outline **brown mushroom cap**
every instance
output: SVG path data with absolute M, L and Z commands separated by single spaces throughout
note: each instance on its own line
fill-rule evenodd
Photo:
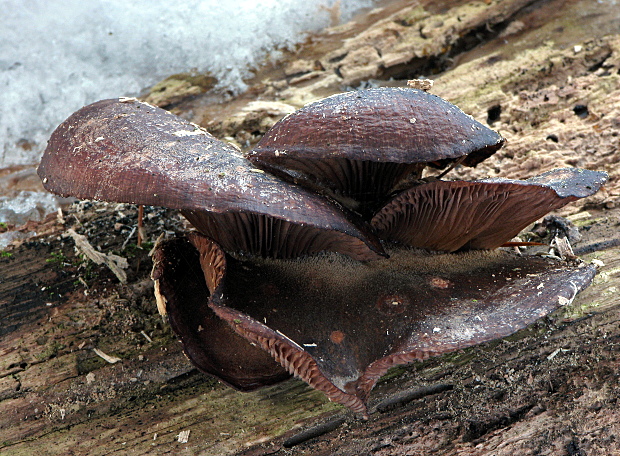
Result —
M 435 181 L 416 186 L 399 194 L 378 211 L 370 223 L 382 238 L 393 240 L 415 247 L 451 252 L 461 249 L 494 249 L 513 238 L 524 228 L 549 212 L 562 207 L 572 201 L 594 194 L 606 180 L 607 173 L 571 168 L 553 170 L 525 181 L 502 179 L 490 179 L 472 182 L 456 181 Z
M 361 260 L 378 259 L 383 252 L 379 242 L 362 225 L 358 226 L 339 207 L 322 197 L 280 180 L 256 168 L 233 147 L 214 138 L 203 129 L 163 110 L 132 99 L 98 101 L 77 111 L 58 127 L 52 135 L 38 170 L 45 187 L 52 192 L 65 196 L 178 208 L 201 230 L 218 241 L 225 249 L 277 257 L 303 255 L 326 249 L 335 250 Z
M 269 130 L 249 156 L 252 162 L 279 175 L 287 176 L 314 189 L 325 187 L 338 196 L 350 196 L 364 204 L 386 196 L 397 183 L 411 173 L 418 178 L 426 163 L 444 164 L 462 157 L 464 165 L 474 166 L 492 154 L 502 146 L 504 140 L 500 135 L 464 113 L 457 107 L 439 97 L 420 90 L 405 88 L 378 88 L 338 94 L 310 104 L 282 119 Z
M 267 352 L 290 372 L 324 393 L 333 401 L 343 404 L 364 416 L 369 394 L 375 383 L 389 368 L 509 335 L 572 300 L 576 293 L 587 286 L 595 274 L 594 266 L 571 266 L 546 259 L 516 256 L 503 251 L 446 254 L 413 255 L 407 248 L 390 251 L 391 258 L 378 262 L 361 263 L 331 254 L 292 260 L 255 259 L 243 262 L 213 254 L 219 249 L 209 240 L 196 235 L 191 241 L 199 251 L 204 278 L 192 278 L 217 285 L 208 302 L 209 308 L 239 335 Z M 168 300 L 168 309 L 176 305 L 187 324 L 183 331 L 198 335 L 205 310 L 186 309 L 182 301 Z M 179 276 L 186 267 L 171 262 L 162 267 L 160 277 L 166 277 L 169 268 Z M 211 353 L 216 342 L 203 335 L 199 349 Z M 228 354 L 231 365 L 237 356 L 232 349 Z M 184 287 L 171 279 L 170 286 Z M 258 363 L 252 358 L 247 366 L 254 366 Z M 245 354 L 238 360 L 248 362 Z
M 185 352 L 194 365 L 204 372 L 213 375 L 227 384 L 242 391 L 248 391 L 290 378 L 290 374 L 268 354 L 259 348 L 251 345 L 245 339 L 234 332 L 226 322 L 215 315 L 208 305 L 209 298 L 217 289 L 225 272 L 226 263 L 224 252 L 213 243 L 200 235 L 194 237 L 203 255 L 207 255 L 213 264 L 208 270 L 211 274 L 208 281 L 202 280 L 203 274 L 198 250 L 183 237 L 159 243 L 153 254 L 153 270 L 151 276 L 156 285 L 156 292 L 165 303 L 165 308 L 160 310 L 167 318 L 174 332 L 179 336 Z

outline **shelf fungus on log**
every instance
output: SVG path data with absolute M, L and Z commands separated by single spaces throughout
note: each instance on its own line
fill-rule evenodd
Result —
M 363 224 L 353 222 L 350 215 L 331 202 L 302 188 L 284 182 L 256 168 L 234 147 L 216 139 L 203 129 L 164 110 L 133 99 L 114 99 L 96 102 L 75 112 L 53 132 L 39 167 L 38 172 L 46 189 L 64 196 L 169 207 L 180 210 L 197 229 L 214 239 L 227 250 L 274 257 L 291 257 L 333 249 L 359 260 L 379 259 L 384 253 L 379 241 Z
M 421 177 L 423 169 L 428 166 L 442 168 L 454 162 L 473 167 L 496 152 L 504 144 L 504 139 L 497 133 L 466 114 L 457 107 L 437 96 L 424 91 L 404 88 L 380 88 L 338 94 L 310 104 L 280 120 L 269 130 L 249 155 L 251 161 L 269 171 L 316 190 L 325 192 L 348 207 L 365 215 L 375 210 L 393 190 Z
M 419 181 L 424 166 L 444 167 L 451 162 L 473 166 L 496 151 L 504 139 L 442 99 L 413 89 L 374 89 L 335 96 L 313 104 L 280 121 L 250 155 L 260 170 L 231 146 L 217 140 L 200 128 L 152 106 L 129 99 L 99 101 L 75 113 L 53 133 L 38 171 L 45 185 L 52 192 L 84 198 L 164 206 L 179 209 L 200 232 L 161 242 L 155 247 L 153 273 L 158 306 L 180 339 L 189 358 L 198 368 L 241 390 L 251 390 L 296 375 L 335 401 L 366 417 L 369 394 L 379 377 L 392 367 L 509 335 L 570 301 L 592 281 L 596 267 L 494 250 L 544 214 L 596 192 L 605 181 L 606 173 L 570 168 L 554 170 L 526 180 L 490 179 L 471 182 Z M 349 209 L 331 200 L 338 197 Z
M 290 260 L 259 259 L 241 262 L 225 254 L 214 242 L 198 233 L 189 238 L 164 241 L 155 255 L 153 277 L 166 301 L 170 323 L 180 337 L 191 360 L 200 368 L 239 388 L 270 384 L 282 375 L 281 367 L 258 351 L 259 346 L 291 373 L 327 395 L 330 400 L 343 404 L 362 416 L 367 414 L 366 401 L 375 383 L 390 368 L 510 335 L 569 302 L 590 283 L 595 273 L 594 265 L 569 266 L 556 261 L 535 257 L 517 256 L 501 250 L 463 252 L 455 254 L 430 254 L 403 248 L 392 250 L 390 258 L 374 262 L 357 262 L 336 254 L 325 254 Z M 185 286 L 186 277 L 196 277 L 203 270 L 200 293 L 195 283 L 191 289 Z M 221 321 L 228 322 L 230 328 L 222 328 Z M 243 349 L 242 338 L 249 342 Z M 222 320 L 216 320 L 207 308 Z
M 470 182 L 462 181 L 443 181 L 439 180 L 417 185 L 397 195 L 374 215 L 371 224 L 383 239 L 395 240 L 410 246 L 448 252 L 473 249 L 495 249 L 514 237 L 527 226 L 550 212 L 578 199 L 593 194 L 605 182 L 606 175 L 600 172 L 571 168 L 553 170 L 525 181 L 496 178 Z

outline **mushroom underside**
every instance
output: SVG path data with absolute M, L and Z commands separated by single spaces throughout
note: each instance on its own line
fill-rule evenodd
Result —
M 283 118 L 270 129 L 249 154 L 249 159 L 257 166 L 302 185 L 329 194 L 346 206 L 364 215 L 373 211 L 389 197 L 390 192 L 405 179 L 418 179 L 426 166 L 442 168 L 454 163 L 474 166 L 496 152 L 504 144 L 504 139 L 498 134 L 440 97 L 418 90 L 398 88 L 378 88 L 338 94 L 310 104 Z
M 237 254 L 250 254 L 273 258 L 293 258 L 305 255 L 310 255 L 323 251 L 333 251 L 340 252 L 360 261 L 375 260 L 385 256 L 384 250 L 374 233 L 370 232 L 365 223 L 343 225 L 342 231 L 330 230 L 307 224 L 295 223 L 277 218 L 250 212 L 225 212 L 219 213 L 191 210 L 193 211 L 180 211 L 194 227 L 211 239 L 216 239 L 219 245 L 227 252 Z
M 410 246 L 448 252 L 472 249 L 494 249 L 509 241 L 527 226 L 546 214 L 580 198 L 594 194 L 607 179 L 606 173 L 574 168 L 560 168 L 526 180 L 492 179 L 471 182 L 437 180 L 415 186 L 400 193 L 378 210 L 370 222 L 381 238 L 400 242 Z
M 331 399 L 365 416 L 368 396 L 376 382 L 389 368 L 509 335 L 570 301 L 589 284 L 596 272 L 593 266 L 574 266 L 535 257 L 518 257 L 503 251 L 466 252 L 455 254 L 430 254 L 403 248 L 391 251 L 391 258 L 379 262 L 359 263 L 337 254 L 325 254 L 293 260 L 256 259 L 242 262 L 228 257 L 208 238 L 194 233 L 191 242 L 200 253 L 178 255 L 174 251 L 191 252 L 190 241 L 177 239 L 159 244 L 155 269 L 171 322 L 191 360 L 200 368 L 234 385 L 239 382 L 230 378 L 233 374 L 242 378 L 244 384 L 265 385 L 285 378 L 282 368 L 263 355 L 267 352 L 287 370 L 323 392 Z M 223 377 L 212 365 L 236 366 Z M 220 333 L 235 343 L 222 351 Z
M 166 316 L 173 330 L 181 340 L 185 353 L 194 365 L 204 372 L 211 374 L 230 386 L 242 391 L 248 391 L 276 383 L 289 378 L 290 374 L 262 349 L 248 344 L 247 340 L 236 334 L 226 322 L 215 315 L 207 304 L 210 294 L 209 288 L 200 264 L 198 250 L 184 238 L 178 238 L 161 243 L 153 254 L 153 265 L 152 277 L 156 284 L 156 292 L 158 299 L 163 299 L 166 304 L 164 309 L 160 309 Z
M 263 168 L 271 173 L 334 199 L 347 208 L 368 218 L 383 204 L 391 193 L 403 182 L 421 178 L 425 163 L 404 163 L 382 162 L 366 160 L 353 160 L 348 158 L 340 157 L 317 159 L 307 159 L 292 157 L 284 157 L 275 162 L 263 163 L 258 164 Z

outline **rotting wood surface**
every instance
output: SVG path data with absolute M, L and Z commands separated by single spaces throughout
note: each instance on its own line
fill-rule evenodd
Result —
M 220 136 L 232 136 L 240 145 L 251 144 L 289 108 L 373 77 L 379 85 L 387 77 L 431 76 L 436 79 L 434 91 L 501 132 L 509 140 L 505 148 L 488 161 L 459 177 L 497 176 L 519 178 L 567 165 L 608 171 L 611 181 L 596 197 L 562 211 L 581 225 L 582 240 L 574 246 L 586 261 L 596 257 L 605 263 L 594 283 L 567 308 L 509 338 L 391 372 L 374 390 L 376 411 L 367 422 L 358 421 L 297 380 L 253 393 L 238 393 L 198 373 L 183 356 L 173 335 L 157 313 L 150 280 L 149 246 L 137 249 L 134 236 L 123 246 L 137 220 L 134 206 L 85 203 L 71 208 L 61 224 L 55 217 L 27 230 L 40 233 L 0 257 L 0 454 L 132 454 L 372 454 L 507 455 L 512 454 L 607 455 L 620 454 L 620 358 L 620 250 L 618 240 L 620 191 L 618 137 L 620 113 L 620 41 L 617 11 L 599 15 L 606 2 L 489 0 L 476 2 L 447 2 L 444 7 L 391 3 L 386 10 L 367 15 L 364 30 L 347 25 L 315 38 L 288 59 L 287 70 L 264 68 L 248 93 L 223 106 L 212 107 L 195 95 L 173 106 L 178 111 L 193 109 L 196 120 Z M 91 264 L 76 253 L 67 229 L 73 229 L 104 253 L 114 253 L 129 259 L 128 283 L 122 286 L 108 268 Z M 185 229 L 174 212 L 149 208 L 146 220 L 149 240 Z M 331 423 L 308 440 L 294 445 L 297 432 L 325 421 Z M 95 353 L 94 349 L 121 360 L 111 364 Z M 264 103 L 250 105 L 260 96 Z M 388 83 L 405 86 L 404 80 Z

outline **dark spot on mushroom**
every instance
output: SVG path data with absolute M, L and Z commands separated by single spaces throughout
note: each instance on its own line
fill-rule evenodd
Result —
M 260 289 L 260 292 L 266 296 L 277 296 L 279 293 L 279 289 L 274 283 L 268 282 L 262 285 Z
M 344 341 L 345 337 L 345 334 L 341 331 L 337 330 L 332 332 L 331 332 L 329 337 L 330 341 L 334 343 L 335 344 L 340 344 Z
M 454 285 L 448 280 L 437 276 L 435 277 L 431 277 L 429 281 L 429 285 L 434 288 L 445 289 L 452 287 Z

